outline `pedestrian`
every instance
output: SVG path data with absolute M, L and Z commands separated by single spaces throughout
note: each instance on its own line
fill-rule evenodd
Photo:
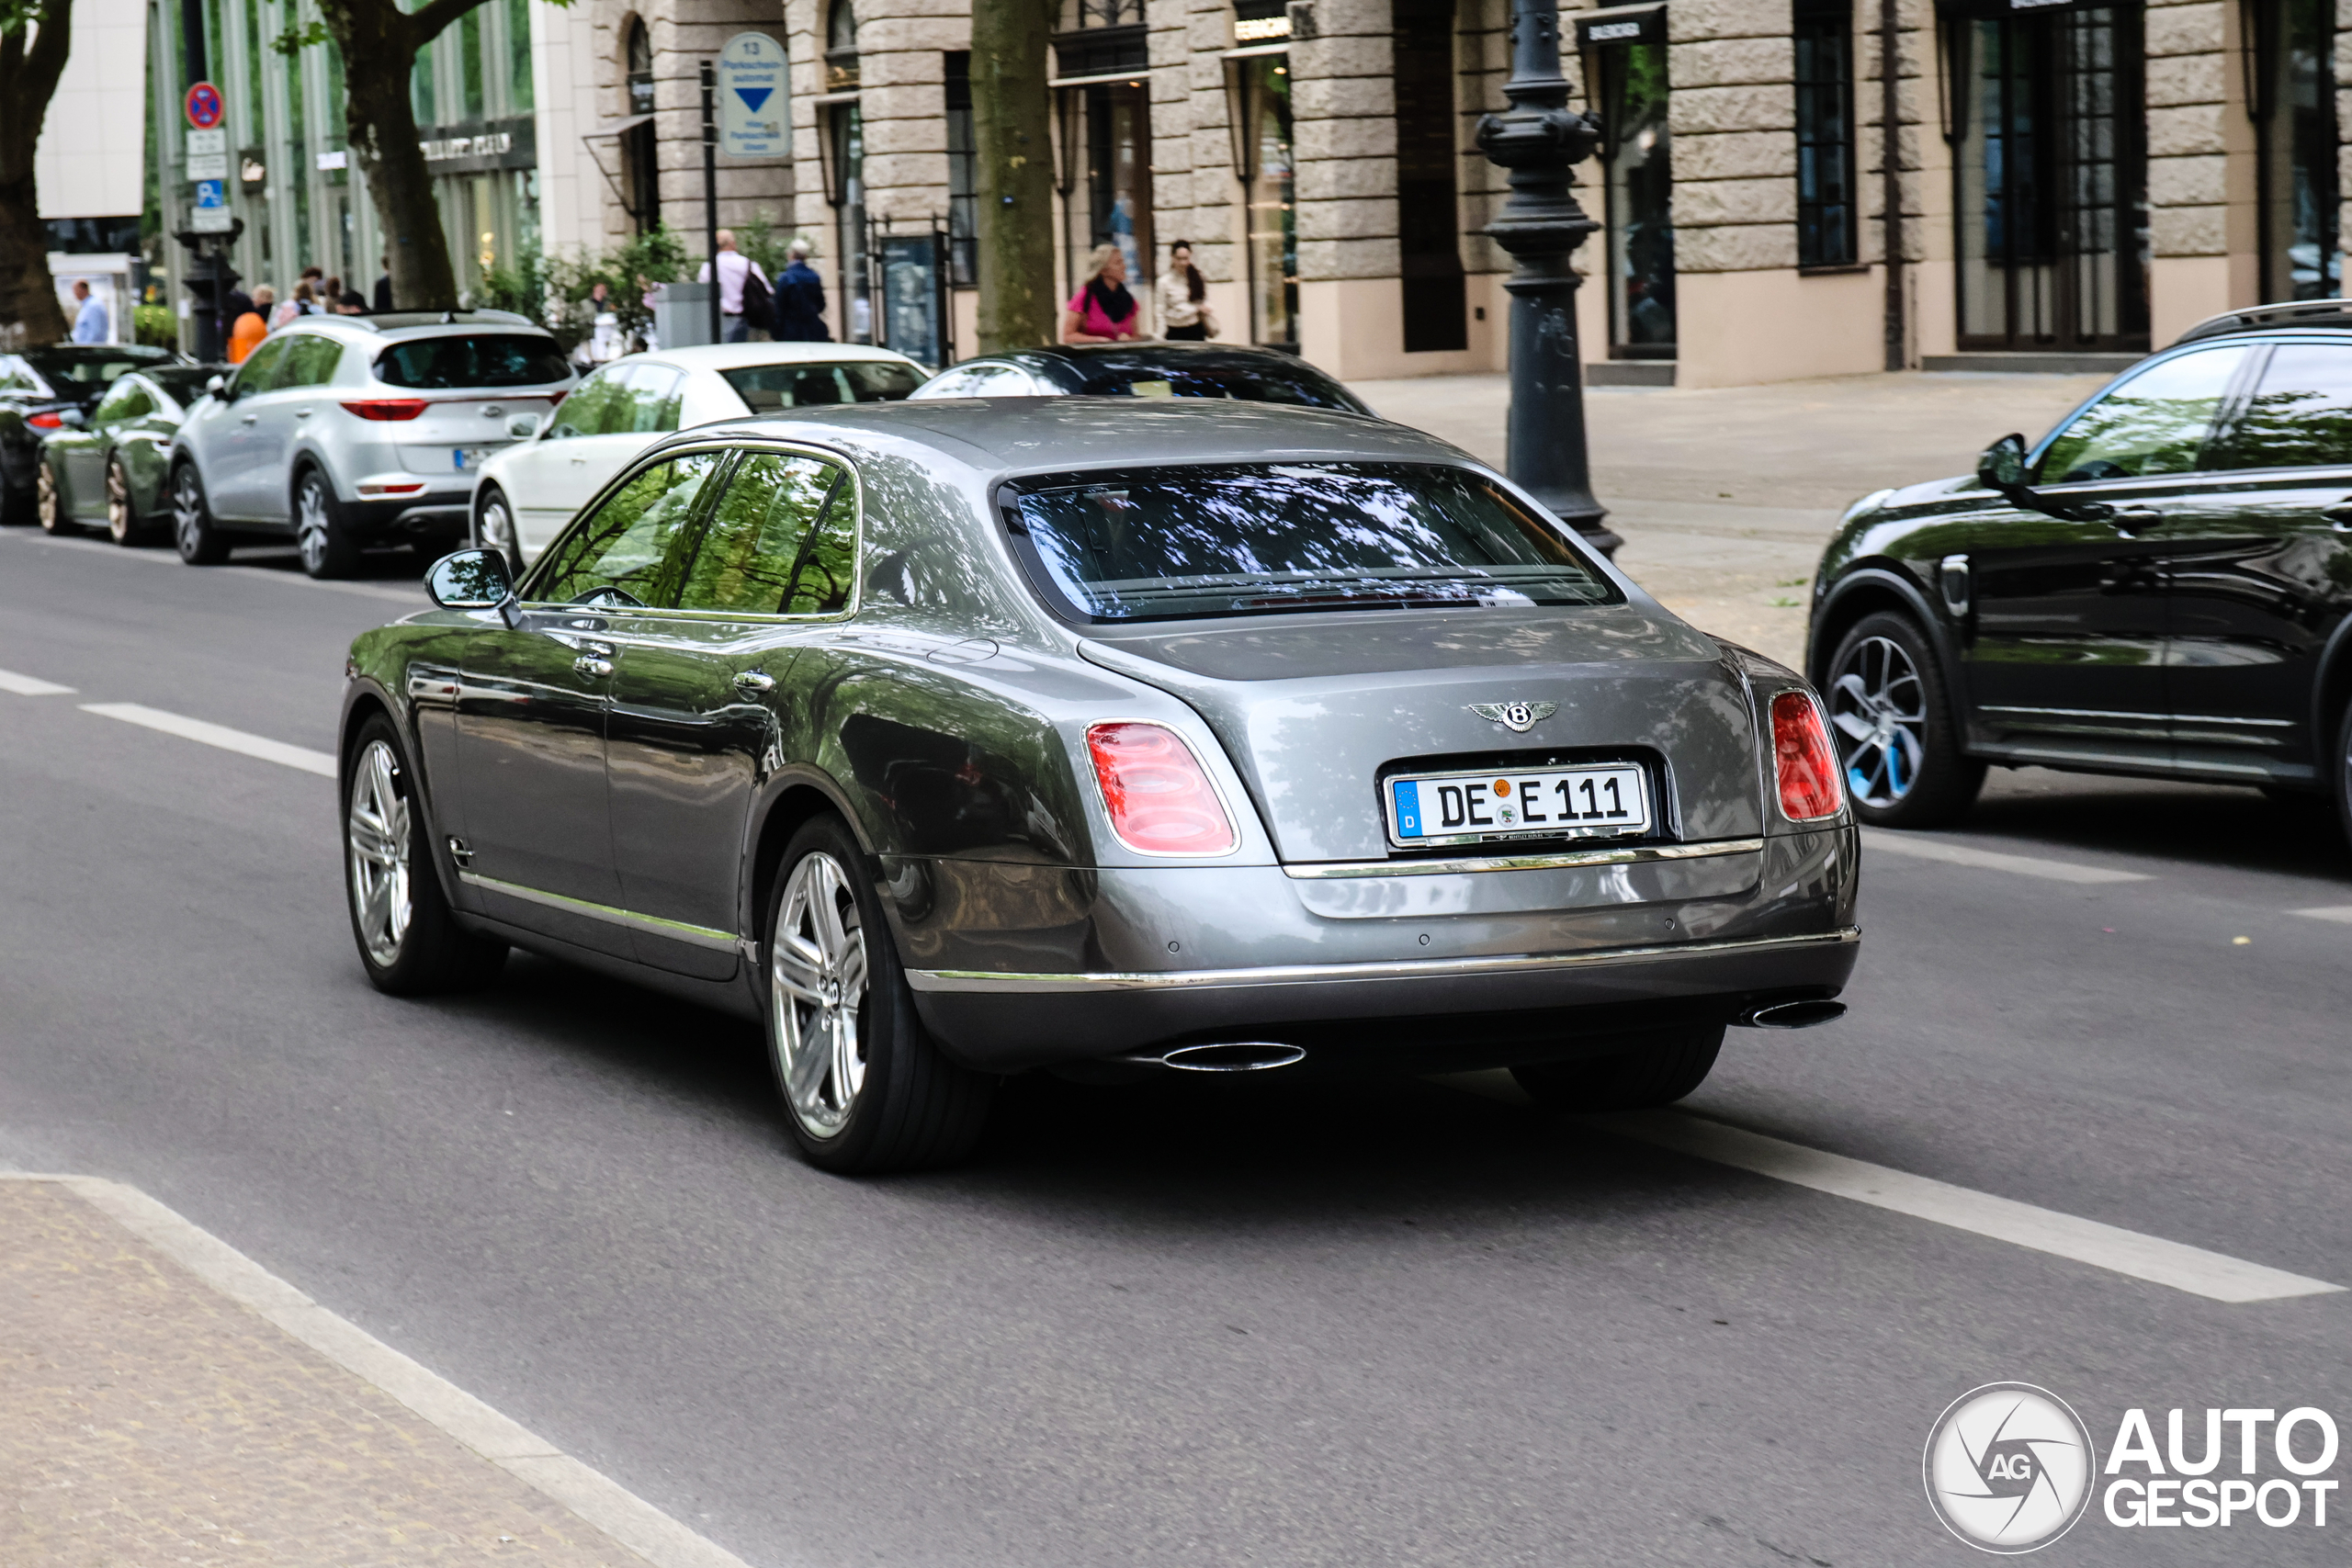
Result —
M 269 316 L 276 302 L 275 292 L 268 285 L 260 285 L 253 290 L 249 309 L 235 318 L 230 333 L 226 355 L 230 365 L 242 365 L 269 331 Z
M 284 326 L 304 315 L 314 313 L 314 299 L 311 281 L 305 276 L 298 282 L 290 298 L 275 310 L 269 318 L 268 326 L 272 331 Z
M 102 344 L 111 341 L 108 312 L 106 305 L 94 295 L 87 281 L 76 278 L 72 287 L 73 295 L 78 303 L 72 330 L 72 341 L 76 344 Z
M 1139 339 L 1139 303 L 1125 286 L 1127 269 L 1125 255 L 1115 244 L 1101 244 L 1091 254 L 1085 283 L 1065 306 L 1065 319 L 1060 336 L 1064 344 L 1116 343 Z
M 752 326 L 767 327 L 773 316 L 771 290 L 766 276 L 756 262 L 740 254 L 733 231 L 722 228 L 716 232 L 716 264 L 719 288 L 723 342 L 731 344 L 747 342 Z M 707 283 L 711 281 L 714 263 L 706 261 L 697 280 Z
M 621 356 L 623 347 L 618 318 L 606 281 L 599 279 L 592 284 L 586 303 L 591 316 L 590 335 L 582 342 L 575 353 L 575 358 L 586 369 Z
M 379 266 L 382 270 L 373 288 L 373 310 L 377 314 L 390 312 L 394 308 L 392 285 L 389 271 L 389 254 L 379 256 Z
M 828 342 L 831 338 L 824 320 L 825 299 L 821 277 L 808 261 L 812 248 L 808 240 L 796 238 L 787 248 L 788 265 L 778 278 L 775 298 L 775 326 L 774 334 L 777 341 L 800 342 Z
M 224 344 L 237 319 L 254 309 L 254 302 L 249 293 L 232 286 L 221 298 L 218 321 Z
M 1177 240 L 1170 248 L 1170 266 L 1158 281 L 1163 337 L 1172 341 L 1204 341 L 1217 336 L 1218 330 L 1211 307 L 1207 303 L 1205 279 L 1192 261 L 1193 250 L 1190 241 Z

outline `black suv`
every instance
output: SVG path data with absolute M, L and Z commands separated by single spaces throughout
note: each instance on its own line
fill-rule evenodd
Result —
M 2352 304 L 2338 300 L 2265 307 L 2214 317 L 2119 377 L 2031 446 L 2010 435 L 1984 452 L 1977 474 L 1878 492 L 1854 504 L 1826 551 L 1814 581 L 1807 669 L 1829 703 L 1857 811 L 1865 821 L 1894 827 L 1933 827 L 1966 810 L 1992 762 L 2260 786 L 2272 793 L 2331 795 L 2352 830 Z

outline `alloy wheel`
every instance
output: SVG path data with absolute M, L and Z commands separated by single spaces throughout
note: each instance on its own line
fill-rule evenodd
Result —
M 781 902 L 772 945 L 770 982 L 776 1044 L 783 1056 L 786 1097 L 796 1117 L 811 1136 L 824 1138 L 839 1134 L 854 1109 L 867 1069 L 861 1028 L 867 987 L 867 956 L 857 906 L 842 866 L 831 854 L 809 852 L 793 868 Z
M 184 557 L 193 558 L 201 546 L 205 522 L 200 483 L 191 467 L 184 466 L 175 472 L 172 488 L 172 506 L 175 540 Z
M 106 485 L 108 534 L 119 544 L 128 544 L 134 530 L 128 479 L 119 459 L 110 459 L 107 465 Z
M 37 513 L 41 529 L 53 535 L 62 531 L 64 525 L 54 471 L 46 460 L 38 465 L 37 479 Z
M 298 538 L 301 560 L 307 573 L 314 577 L 322 575 L 327 564 L 331 544 L 325 491 L 322 479 L 314 470 L 305 476 L 298 491 L 297 502 Z
M 494 491 L 484 502 L 479 515 L 477 542 L 479 547 L 496 550 L 507 559 L 511 573 L 520 576 L 520 555 L 513 514 L 503 495 Z
M 1849 792 L 1861 804 L 1875 807 L 1890 807 L 1901 801 L 1916 784 L 1926 759 L 1927 687 L 1907 652 L 1888 637 L 1871 636 L 1853 645 L 1833 680 L 1829 694 L 1832 722 L 1841 737 Z
M 378 739 L 369 741 L 355 767 L 347 816 L 347 842 L 351 866 L 350 891 L 360 939 L 370 959 L 382 969 L 397 963 L 413 918 L 410 804 L 400 786 L 398 761 L 388 742 Z

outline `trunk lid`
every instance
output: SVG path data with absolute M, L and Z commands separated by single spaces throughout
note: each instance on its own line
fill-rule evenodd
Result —
M 1391 854 L 1379 785 L 1385 771 L 1416 773 L 1623 759 L 1644 761 L 1652 771 L 1661 819 L 1651 838 L 1687 840 L 1751 836 L 1762 831 L 1761 780 L 1750 698 L 1743 676 L 1710 638 L 1649 608 L 1626 606 L 1270 617 L 1255 624 L 1102 630 L 1080 644 L 1087 659 L 1177 695 L 1203 716 L 1238 768 L 1284 862 L 1382 859 Z M 1472 705 L 1555 703 L 1557 712 L 1520 734 L 1472 711 Z
M 524 391 L 520 393 L 454 397 L 416 394 L 431 400 L 417 419 L 387 425 L 397 434 L 400 465 L 413 473 L 472 472 L 486 455 L 514 443 L 508 430 L 513 420 L 524 414 L 546 415 L 555 405 L 553 396 L 544 391 Z M 462 463 L 458 454 L 480 454 Z

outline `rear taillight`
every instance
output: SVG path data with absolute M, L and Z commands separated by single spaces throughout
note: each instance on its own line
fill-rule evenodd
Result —
M 363 420 L 384 422 L 401 422 L 419 418 L 428 406 L 428 400 L 420 399 L 384 399 L 342 402 L 341 407 Z
M 57 411 L 48 411 L 28 416 L 25 423 L 33 427 L 44 429 L 58 429 L 62 427 L 63 423 L 61 412 Z
M 1088 745 L 1114 832 L 1123 845 L 1135 852 L 1153 855 L 1205 856 L 1229 852 L 1238 840 L 1217 795 L 1189 747 L 1176 733 L 1159 725 L 1139 721 L 1092 725 L 1087 731 Z
M 559 405 L 565 398 L 571 389 L 561 389 L 548 394 L 548 400 L 551 406 Z
M 1843 803 L 1837 755 L 1828 737 L 1818 705 L 1806 693 L 1791 691 L 1775 696 L 1770 710 L 1780 805 L 1784 817 L 1798 822 L 1835 816 Z

